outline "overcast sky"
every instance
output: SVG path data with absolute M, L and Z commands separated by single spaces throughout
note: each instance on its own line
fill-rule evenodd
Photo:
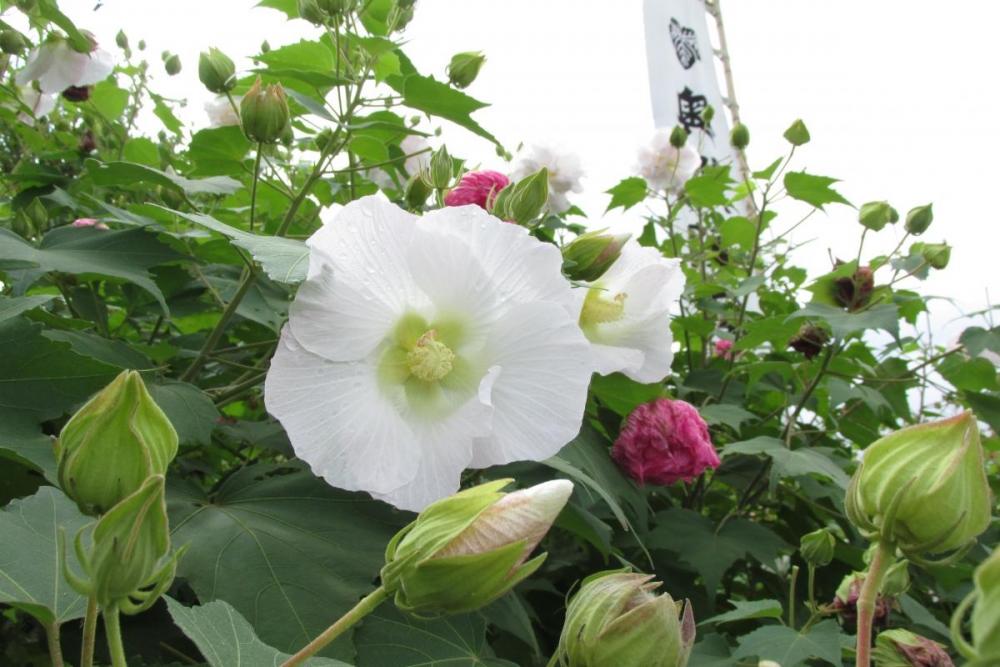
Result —
M 722 0 L 739 100 L 751 136 L 750 166 L 762 167 L 787 150 L 781 133 L 794 118 L 804 118 L 814 139 L 802 152 L 799 167 L 845 180 L 837 188 L 854 203 L 886 198 L 901 211 L 933 200 L 936 220 L 924 238 L 954 245 L 951 267 L 927 281 L 929 293 L 954 298 L 957 306 L 935 306 L 936 329 L 949 338 L 963 327 L 947 323 L 959 312 L 984 308 L 988 295 L 1000 298 L 995 166 L 1000 144 L 995 66 L 1000 3 L 969 0 L 945 3 L 914 0 Z M 453 52 L 483 50 L 489 60 L 469 93 L 493 105 L 476 115 L 511 150 L 521 142 L 553 142 L 580 155 L 587 173 L 585 192 L 574 199 L 590 215 L 593 225 L 637 226 L 642 210 L 599 220 L 608 198 L 602 192 L 633 171 L 636 150 L 653 132 L 645 62 L 641 0 L 419 0 L 415 19 L 406 32 L 407 52 L 421 71 L 441 77 Z M 315 33 L 302 21 L 287 22 L 274 10 L 253 8 L 254 0 L 104 0 L 94 12 L 95 0 L 60 0 L 65 11 L 109 45 L 118 29 L 125 28 L 133 43 L 144 37 L 152 60 L 165 48 L 182 56 L 183 73 L 158 83 L 159 90 L 191 100 L 185 116 L 206 123 L 202 105 L 207 97 L 197 82 L 197 52 L 217 45 L 245 67 L 263 39 L 275 46 Z M 795 233 L 795 242 L 813 241 L 800 251 L 801 262 L 814 275 L 829 269 L 829 253 L 848 259 L 856 253 L 859 228 L 854 210 L 836 206 Z M 488 167 L 503 168 L 489 144 L 455 126 L 443 127 L 450 151 Z M 890 250 L 897 243 L 896 229 L 886 229 L 871 244 L 871 250 Z

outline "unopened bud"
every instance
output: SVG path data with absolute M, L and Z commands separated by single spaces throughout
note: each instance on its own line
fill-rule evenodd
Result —
M 448 188 L 452 182 L 454 171 L 453 161 L 445 146 L 441 146 L 438 150 L 434 151 L 431 156 L 429 169 L 424 172 L 424 176 L 427 180 L 427 184 L 431 187 L 438 190 L 444 190 Z
M 394 594 L 396 607 L 415 614 L 453 614 L 474 611 L 495 600 L 537 570 L 545 559 L 546 553 L 528 560 L 530 554 L 545 535 L 571 495 L 573 486 L 568 480 L 556 480 L 507 494 L 500 491 L 512 480 L 498 480 L 467 489 L 432 504 L 390 541 L 386 551 L 386 564 L 380 573 L 383 585 L 389 593 Z
M 469 86 L 475 79 L 485 61 L 485 57 L 482 53 L 476 52 L 465 52 L 456 54 L 452 57 L 447 69 L 449 80 L 455 87 L 463 89 Z
M 990 521 L 992 504 L 985 472 L 984 454 L 975 417 L 970 411 L 955 417 L 905 428 L 890 434 L 869 445 L 848 489 L 845 504 L 849 519 L 868 539 L 895 546 L 912 558 L 928 553 L 940 553 L 960 549 L 967 545 L 986 529 Z
M 806 562 L 815 567 L 823 567 L 832 562 L 835 552 L 836 540 L 833 534 L 825 529 L 819 529 L 801 537 L 800 544 L 800 553 Z
M 281 84 L 270 84 L 264 88 L 259 77 L 241 101 L 241 122 L 244 133 L 250 140 L 259 143 L 274 143 L 281 139 L 289 124 L 290 113 L 285 94 Z
M 328 18 L 326 14 L 322 9 L 318 0 L 298 0 L 297 5 L 299 16 L 303 19 L 315 25 L 321 26 L 326 25 Z
M 971 595 L 975 602 L 971 616 L 972 646 L 968 646 L 964 641 L 956 636 L 956 642 L 967 659 L 975 660 L 974 665 L 991 665 L 1000 664 L 1000 546 L 993 551 L 992 555 L 977 567 L 973 575 L 974 589 Z M 954 635 L 960 624 L 953 622 L 952 630 Z
M 946 268 L 950 260 L 951 247 L 945 243 L 914 243 L 910 249 L 910 255 L 919 254 L 925 263 L 931 267 L 940 270 Z
M 682 148 L 686 144 L 688 137 L 688 133 L 683 126 L 673 126 L 669 138 L 670 145 L 678 149 Z
M 791 144 L 796 147 L 806 144 L 810 141 L 810 134 L 805 124 L 801 119 L 797 119 L 783 134 L 784 138 Z
M 62 91 L 62 97 L 68 101 L 76 103 L 80 103 L 85 102 L 90 99 L 91 91 L 92 90 L 90 86 L 71 86 Z
M 149 394 L 138 372 L 125 371 L 92 398 L 70 419 L 62 430 L 56 444 L 59 483 L 64 492 L 75 501 L 84 513 L 96 515 L 106 512 L 123 498 L 135 492 L 150 475 L 165 474 L 168 465 L 177 453 L 178 440 L 175 430 L 166 416 Z
M 419 174 L 415 174 L 407 181 L 405 189 L 404 198 L 408 206 L 412 209 L 420 209 L 426 202 L 432 191 L 425 181 Z
M 928 204 L 911 209 L 907 214 L 905 222 L 905 227 L 906 231 L 913 235 L 918 236 L 924 232 L 930 225 L 933 220 L 933 215 L 932 204 Z
M 885 201 L 876 201 L 863 204 L 859 212 L 859 222 L 865 227 L 874 231 L 878 231 L 884 228 L 888 223 L 895 223 L 898 219 L 898 212 Z
M 849 277 L 842 277 L 834 280 L 834 295 L 838 303 L 850 311 L 853 312 L 862 308 L 868 304 L 874 289 L 874 273 L 869 266 L 861 266 Z
M 864 572 L 854 572 L 844 578 L 836 591 L 833 603 L 826 608 L 838 614 L 849 631 L 853 631 L 858 615 L 858 602 L 866 577 Z M 886 596 L 879 594 L 876 597 L 874 614 L 872 619 L 873 625 L 877 628 L 885 627 L 888 623 L 893 606 L 893 601 Z
M 704 107 L 701 113 L 701 118 L 705 127 L 710 127 L 714 118 L 715 113 L 715 109 L 712 105 L 708 105 Z
M 878 635 L 871 658 L 878 667 L 953 667 L 954 664 L 945 647 L 938 643 L 904 629 L 896 628 L 882 632 Z
M 750 137 L 748 128 L 743 123 L 737 123 L 732 129 L 730 135 L 730 142 L 732 146 L 738 150 L 743 150 L 749 145 Z
M 564 262 L 564 272 L 570 280 L 592 282 L 600 278 L 618 259 L 625 244 L 630 238 L 631 234 L 606 234 L 604 229 L 583 234 L 564 247 L 562 251 Z
M 0 49 L 3 53 L 16 55 L 22 52 L 29 46 L 29 42 L 17 31 L 12 29 L 8 29 L 0 32 Z
M 547 168 L 542 169 L 501 190 L 493 204 L 492 213 L 503 220 L 513 221 L 522 225 L 527 225 L 539 216 L 547 204 L 549 191 L 548 172 Z
M 171 54 L 164 62 L 164 68 L 168 75 L 173 76 L 181 72 L 182 66 L 179 56 L 175 54 Z
M 271 47 L 268 41 L 264 40 L 261 44 L 260 48 L 260 52 L 265 54 L 270 52 L 271 51 Z
M 116 43 L 119 48 L 126 50 L 129 48 L 129 42 L 127 36 L 123 30 L 119 30 L 115 38 Z
M 881 585 L 881 593 L 886 596 L 895 598 L 900 596 L 907 592 L 910 586 L 909 561 L 905 558 L 897 561 L 886 569 Z
M 232 60 L 217 48 L 213 47 L 206 52 L 202 52 L 199 57 L 198 71 L 200 80 L 209 91 L 218 94 L 223 94 L 233 89 L 236 83 L 235 72 L 235 66 Z
M 615 571 L 594 574 L 584 580 L 579 591 L 570 600 L 557 651 L 558 664 L 573 667 L 614 665 L 652 667 L 678 667 L 686 665 L 695 639 L 696 627 L 690 602 L 677 603 L 666 592 L 658 596 L 654 591 L 662 584 L 653 580 L 653 575 Z
M 809 360 L 817 356 L 829 340 L 829 334 L 823 329 L 811 324 L 806 324 L 801 327 L 796 335 L 790 340 L 789 344 L 792 348 L 801 353 Z

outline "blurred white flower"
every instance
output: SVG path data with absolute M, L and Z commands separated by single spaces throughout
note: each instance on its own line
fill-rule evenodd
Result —
M 659 382 L 669 374 L 673 357 L 670 310 L 683 291 L 684 277 L 677 259 L 664 258 L 656 249 L 643 247 L 633 239 L 625 244 L 617 261 L 596 281 L 586 284 L 588 289 L 574 289 L 580 308 L 580 325 L 591 344 L 596 373 L 603 375 L 620 372 L 639 383 Z
M 23 111 L 18 115 L 19 120 L 27 124 L 31 124 L 35 119 L 39 119 L 45 116 L 55 108 L 57 101 L 55 94 L 43 93 L 30 86 L 18 87 L 19 96 L 22 103 L 31 110 L 31 112 Z
M 233 104 L 225 95 L 221 95 L 206 103 L 205 102 L 204 107 L 209 119 L 210 126 L 214 128 L 229 126 L 240 125 L 240 120 L 237 110 L 242 98 L 238 96 L 233 98 Z
M 413 176 L 429 166 L 431 151 L 431 146 L 423 136 L 417 135 L 407 135 L 400 143 L 399 147 L 403 154 L 408 156 L 402 166 L 408 176 Z M 383 190 L 394 189 L 405 186 L 406 178 L 401 179 L 398 186 L 392 176 L 382 168 L 376 168 L 369 171 L 368 177 Z
M 670 144 L 670 131 L 660 129 L 656 132 L 648 145 L 640 148 L 638 155 L 638 171 L 652 189 L 661 191 L 678 192 L 701 165 L 701 159 L 697 152 L 688 145 L 678 149 Z
M 548 169 L 549 191 L 548 210 L 554 213 L 562 213 L 569 209 L 571 205 L 567 198 L 567 193 L 571 192 L 578 193 L 582 191 L 581 179 L 584 173 L 579 156 L 574 153 L 561 152 L 549 146 L 537 145 L 531 147 L 527 155 L 521 157 L 511 175 L 515 182 L 538 171 L 543 167 Z
M 573 293 L 561 273 L 561 254 L 555 246 L 536 241 L 524 228 L 504 223 L 475 206 L 450 207 L 418 217 L 406 212 L 379 196 L 367 196 L 346 206 L 311 238 L 309 276 L 298 291 L 265 384 L 266 407 L 284 425 L 296 453 L 333 486 L 366 491 L 401 508 L 418 510 L 458 489 L 462 470 L 521 460 L 541 460 L 554 454 L 579 432 L 591 370 L 587 342 L 577 325 Z
M 90 53 L 81 53 L 73 49 L 67 39 L 55 38 L 46 41 L 30 53 L 26 65 L 15 75 L 15 80 L 18 85 L 25 85 L 36 80 L 42 93 L 60 93 L 68 88 L 92 85 L 105 79 L 114 70 L 114 60 L 112 55 L 98 46 L 95 42 Z

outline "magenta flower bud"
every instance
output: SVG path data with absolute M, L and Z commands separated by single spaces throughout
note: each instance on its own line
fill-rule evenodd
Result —
M 107 225 L 93 218 L 78 218 L 70 226 L 77 228 L 93 228 L 101 230 L 108 230 L 109 228 Z
M 732 353 L 733 341 L 728 339 L 717 339 L 714 345 L 714 352 L 715 356 L 728 360 L 732 358 Z
M 473 204 L 487 210 L 491 208 L 499 192 L 509 185 L 510 179 L 505 175 L 495 171 L 486 170 L 475 172 L 469 172 L 463 175 L 458 185 L 449 191 L 445 196 L 444 201 L 446 206 L 459 206 Z
M 663 485 L 672 484 L 680 480 L 689 481 L 701 474 L 707 468 L 716 468 L 720 461 L 709 435 L 708 428 L 694 406 L 683 401 L 661 398 L 637 407 L 628 417 L 612 449 L 612 456 L 624 471 L 641 484 L 649 483 Z

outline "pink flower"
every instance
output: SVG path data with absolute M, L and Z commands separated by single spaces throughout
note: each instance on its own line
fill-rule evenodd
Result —
M 714 351 L 715 356 L 728 360 L 732 358 L 732 355 L 731 351 L 733 346 L 733 341 L 728 339 L 719 339 L 715 342 Z
M 510 179 L 505 175 L 495 171 L 486 170 L 475 172 L 469 172 L 463 175 L 458 185 L 447 193 L 444 199 L 446 206 L 458 206 L 474 204 L 486 210 L 490 209 L 497 194 L 510 183 Z
M 693 406 L 685 401 L 661 398 L 637 407 L 628 417 L 612 449 L 612 457 L 631 477 L 641 484 L 647 483 L 669 485 L 679 480 L 690 481 L 709 467 L 716 468 L 720 460 L 710 439 L 707 425 Z
M 80 218 L 71 223 L 71 226 L 76 228 L 91 227 L 96 229 L 105 230 L 110 229 L 107 225 L 93 218 Z

